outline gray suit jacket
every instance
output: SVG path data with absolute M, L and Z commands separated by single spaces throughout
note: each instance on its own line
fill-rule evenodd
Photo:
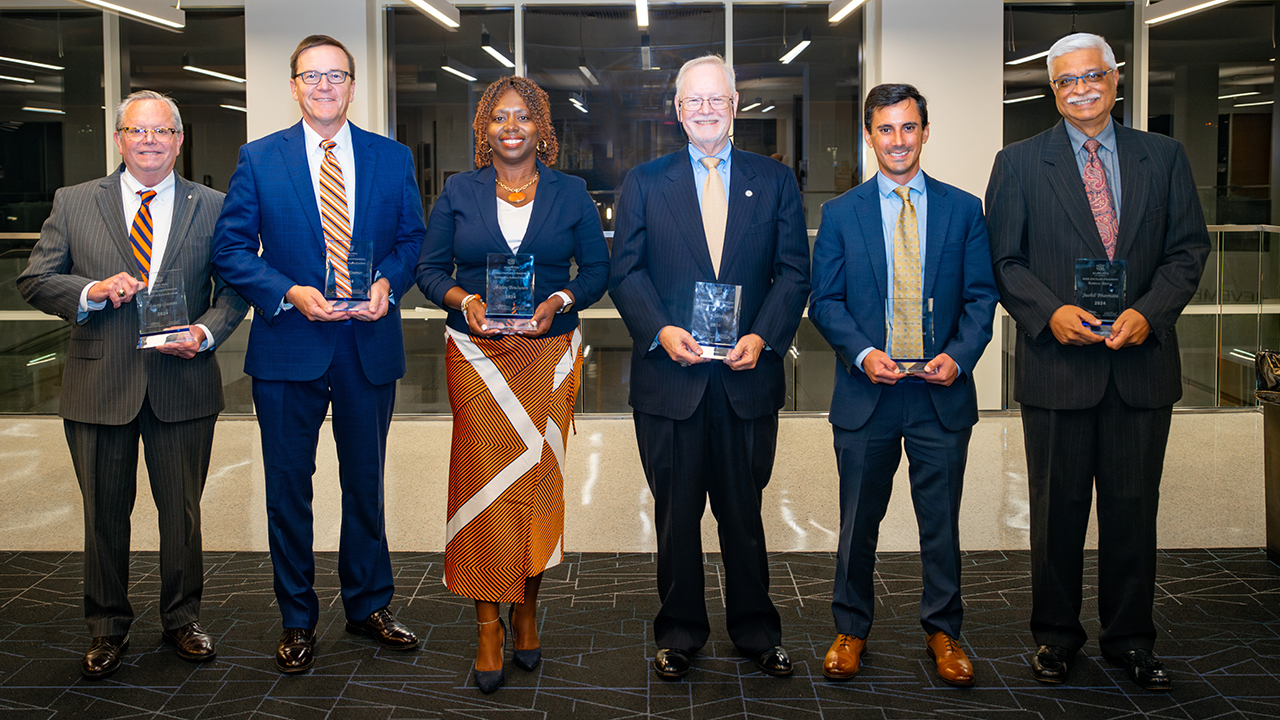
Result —
M 120 169 L 108 177 L 57 190 L 51 215 L 44 224 L 25 271 L 18 277 L 19 292 L 32 307 L 73 322 L 62 384 L 60 416 L 79 422 L 112 425 L 128 424 L 138 413 L 146 396 L 160 421 L 177 422 L 216 414 L 224 407 L 222 379 L 214 352 L 201 352 L 189 360 L 137 348 L 139 321 L 135 301 L 90 313 L 84 324 L 76 324 L 80 295 L 85 285 L 125 271 L 137 274 L 120 197 Z M 220 348 L 246 314 L 248 304 L 214 274 L 210 262 L 213 229 L 223 204 L 223 194 L 176 176 L 174 212 L 169 239 L 159 272 L 178 271 L 183 275 L 190 322 L 207 326 Z
M 1050 316 L 1063 304 L 1075 304 L 1075 259 L 1107 257 L 1086 197 L 1081 174 L 1071 150 L 1063 121 L 1044 133 L 1007 147 L 997 155 L 986 195 L 987 222 L 1000 301 L 1018 324 L 1014 394 L 1019 403 L 1053 410 L 1082 409 L 1097 405 L 1112 377 L 1122 399 L 1132 407 L 1154 408 L 1172 405 L 1182 394 L 1176 322 L 1197 288 L 1211 244 L 1183 145 L 1168 137 L 1115 125 L 1115 134 L 1121 178 L 1121 212 L 1115 259 L 1127 261 L 1126 306 L 1141 312 L 1152 330 L 1143 344 L 1114 351 L 1101 344 L 1074 346 L 1060 344 L 1049 329 Z

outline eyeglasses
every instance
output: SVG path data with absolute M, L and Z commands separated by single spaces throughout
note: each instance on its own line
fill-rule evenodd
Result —
M 1097 71 L 1086 73 L 1080 76 L 1068 77 L 1062 77 L 1052 80 L 1050 84 L 1057 90 L 1065 90 L 1073 88 L 1077 85 L 1078 81 L 1083 80 L 1087 84 L 1093 86 L 1100 85 L 1108 73 L 1115 72 L 1115 68 L 1103 71 Z
M 732 103 L 732 97 L 728 96 L 716 96 L 711 98 L 689 97 L 680 100 L 680 105 L 685 111 L 694 112 L 700 110 L 704 103 L 709 103 L 712 109 L 718 111 L 722 111 L 730 107 Z
M 142 141 L 148 133 L 153 134 L 157 140 L 166 141 L 182 132 L 180 129 L 164 127 L 153 128 L 123 127 L 116 131 L 124 137 L 136 141 Z
M 295 78 L 301 78 L 302 82 L 308 85 L 317 85 L 322 77 L 327 77 L 330 83 L 336 85 L 340 85 L 346 82 L 351 73 L 339 70 L 332 70 L 324 72 L 311 70 L 299 73 L 293 76 Z

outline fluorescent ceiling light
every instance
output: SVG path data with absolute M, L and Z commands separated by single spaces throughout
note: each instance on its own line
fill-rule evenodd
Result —
M 1118 68 L 1126 65 L 1127 61 L 1124 61 L 1117 63 L 1116 67 Z
M 103 0 L 72 0 L 80 4 L 97 7 L 112 13 L 124 16 L 171 30 L 182 30 L 185 26 L 185 12 L 170 5 L 167 0 L 118 0 L 114 3 Z
M 20 108 L 24 111 L 42 113 L 63 115 L 66 113 L 61 110 L 49 108 L 44 108 L 28 106 Z
M 441 59 L 441 69 L 469 82 L 474 82 L 478 80 L 476 71 L 446 55 Z
M 833 25 L 841 22 L 856 9 L 866 2 L 866 0 L 833 0 L 829 5 L 829 23 Z
M 1006 62 L 1005 65 L 1017 65 L 1029 62 L 1041 58 L 1047 57 L 1049 53 L 1049 49 L 1036 53 L 1020 58 Z
M 32 61 L 25 60 L 4 56 L 0 56 L 0 61 L 19 64 L 46 69 L 60 71 L 66 69 L 62 66 L 48 64 Z
M 1044 98 L 1045 94 L 1041 93 L 1036 95 L 1007 99 L 1003 100 L 1003 104 L 1014 104 L 1037 99 Z
M 451 30 L 455 30 L 460 27 L 460 11 L 446 0 L 408 0 L 418 9 L 441 25 Z
M 52 353 L 44 355 L 31 359 L 26 365 L 27 367 L 31 367 L 53 361 L 57 358 L 57 353 Z
M 10 81 L 13 82 L 27 84 L 33 84 L 34 80 L 32 79 L 2 75 L 0 75 L 0 80 Z
M 220 107 L 248 114 L 247 113 L 247 108 L 239 106 L 228 104 L 221 104 Z
M 1204 10 L 1231 2 L 1236 0 L 1165 0 L 1154 4 L 1148 4 L 1143 10 L 1143 24 L 1151 25 L 1187 16 Z
M 215 71 L 202 68 L 188 64 L 184 64 L 183 69 L 197 73 L 242 84 L 246 83 L 246 79 L 231 75 Z
M 761 105 L 762 103 L 761 98 L 757 98 L 746 106 L 741 108 L 740 108 L 739 112 L 746 112 L 751 110 Z
M 776 105 L 774 105 L 772 99 L 767 106 L 760 111 L 762 114 L 767 113 L 775 109 Z
M 590 83 L 597 86 L 600 84 L 597 78 L 593 67 L 584 56 L 580 56 L 579 61 L 579 70 Z
M 1219 100 L 1230 99 L 1241 97 L 1251 96 L 1260 94 L 1260 91 L 1252 91 L 1248 92 L 1244 92 L 1219 96 L 1218 97 Z
M 584 100 L 577 93 L 570 93 L 569 100 L 574 107 L 585 114 L 588 113 Z
M 487 29 L 482 31 L 481 48 L 505 67 L 514 69 L 515 63 L 505 57 L 501 52 L 492 46 L 489 33 Z
M 647 0 L 635 0 L 638 27 L 647 28 L 649 24 L 648 5 Z
M 1270 101 L 1254 102 L 1249 103 L 1235 104 L 1234 107 L 1246 107 L 1261 106 L 1270 105 L 1274 104 L 1274 99 Z
M 811 44 L 811 34 L 809 29 L 807 27 L 792 39 L 795 45 L 778 60 L 782 64 L 788 64 L 792 61 Z

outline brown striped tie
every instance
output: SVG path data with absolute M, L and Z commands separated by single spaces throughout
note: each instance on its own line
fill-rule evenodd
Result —
M 349 298 L 351 294 L 350 280 L 347 263 L 351 242 L 351 229 L 342 170 L 332 150 L 337 144 L 331 140 L 323 140 L 321 146 L 325 152 L 320 172 L 322 226 L 325 238 L 327 262 L 334 268 L 338 297 Z
M 131 227 L 130 234 L 132 249 L 140 271 L 140 280 L 145 283 L 149 283 L 150 266 L 153 238 L 153 221 L 149 207 L 149 203 L 157 196 L 157 192 L 153 190 L 142 190 L 137 193 L 141 199 L 141 205 L 135 216 Z

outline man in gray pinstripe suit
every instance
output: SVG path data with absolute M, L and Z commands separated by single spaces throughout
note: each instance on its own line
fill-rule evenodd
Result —
M 148 90 L 131 94 L 117 107 L 115 139 L 125 166 L 107 177 L 61 189 L 17 286 L 31 306 L 72 322 L 59 407 L 82 496 L 85 522 L 84 582 L 85 614 L 93 640 L 81 663 L 85 678 L 105 678 L 119 667 L 134 616 L 128 597 L 130 518 L 135 496 L 139 437 L 143 440 L 151 490 L 159 512 L 161 586 L 158 608 L 164 637 L 182 658 L 199 663 L 216 657 L 215 641 L 197 624 L 203 584 L 200 501 L 210 459 L 215 420 L 223 405 L 222 379 L 213 350 L 226 340 L 247 312 L 247 304 L 213 273 L 209 259 L 213 228 L 223 203 L 223 194 L 187 181 L 172 171 L 183 139 L 181 116 L 173 100 Z M 139 319 L 134 296 L 161 272 L 182 277 L 193 339 L 154 350 L 138 350 Z M 147 236 L 146 250 L 139 250 L 131 236 Z

